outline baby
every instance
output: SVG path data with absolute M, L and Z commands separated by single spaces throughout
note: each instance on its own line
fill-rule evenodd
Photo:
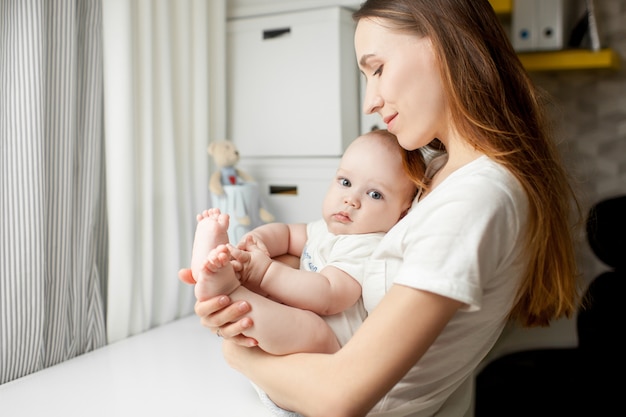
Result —
M 221 294 L 228 295 L 234 300 L 247 300 L 251 305 L 254 325 L 246 336 L 256 339 L 261 348 L 273 354 L 284 354 L 296 352 L 334 352 L 349 339 L 365 317 L 361 296 L 361 282 L 366 261 L 383 237 L 409 210 L 418 189 L 403 170 L 403 152 L 394 135 L 384 130 L 376 130 L 363 135 L 354 140 L 345 151 L 336 174 L 325 196 L 322 209 L 323 219 L 307 224 L 268 223 L 245 234 L 237 248 L 228 244 L 229 216 L 214 208 L 205 211 L 199 215 L 192 256 L 191 271 L 195 285 L 195 295 L 199 302 Z M 271 259 L 284 253 L 300 257 L 300 270 Z

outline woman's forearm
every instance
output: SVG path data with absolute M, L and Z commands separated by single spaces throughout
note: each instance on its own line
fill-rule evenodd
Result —
M 335 355 L 323 354 L 296 354 L 284 356 L 275 356 L 267 353 L 257 348 L 247 348 L 238 346 L 227 341 L 224 345 L 224 355 L 227 361 L 231 366 L 244 374 L 262 388 L 277 405 L 287 410 L 295 411 L 311 417 L 322 416 L 358 416 L 367 414 L 368 406 L 361 406 L 355 402 L 348 404 L 345 400 L 342 390 L 329 390 L 321 389 L 324 381 L 330 382 L 337 376 L 332 373 L 320 372 L 312 377 L 321 384 L 310 384 L 309 378 L 312 372 L 336 368 L 332 365 L 336 360 Z
M 366 320 L 353 337 L 342 349 L 334 354 L 298 354 L 283 356 L 272 356 L 258 350 L 225 345 L 225 356 L 229 364 L 244 374 L 263 389 L 278 405 L 308 416 L 320 416 L 337 415 L 354 416 L 365 415 L 406 373 L 424 354 L 460 306 L 459 302 L 431 293 L 394 285 L 378 306 Z

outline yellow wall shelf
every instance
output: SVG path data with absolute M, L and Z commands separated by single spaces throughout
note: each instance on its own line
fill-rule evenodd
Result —
M 546 52 L 518 53 L 518 55 L 524 66 L 529 71 L 553 71 L 583 69 L 620 69 L 620 57 L 616 52 L 610 49 L 605 49 L 595 52 L 590 50 L 580 49 Z
M 621 60 L 619 55 L 614 51 L 608 48 L 595 52 L 590 50 L 578 49 L 543 52 L 520 52 L 518 54 L 525 68 L 529 71 L 556 71 L 582 69 L 619 69 L 621 65 Z M 513 0 L 489 0 L 496 13 L 505 19 L 509 19 L 513 11 Z
M 511 14 L 513 6 L 512 3 L 513 0 L 489 0 L 493 8 L 498 15 L 507 15 Z

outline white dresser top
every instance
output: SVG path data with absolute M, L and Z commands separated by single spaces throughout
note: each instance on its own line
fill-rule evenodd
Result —
M 0 414 L 4 417 L 76 417 L 91 416 L 122 417 L 163 416 L 182 417 L 186 416 L 229 417 L 268 417 L 272 414 L 262 405 L 252 386 L 244 376 L 228 367 L 221 354 L 221 340 L 200 325 L 198 317 L 191 316 L 104 347 L 19 379 L 0 385 Z

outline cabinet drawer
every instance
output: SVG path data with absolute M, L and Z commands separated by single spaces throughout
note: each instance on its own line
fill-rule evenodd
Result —
M 333 7 L 306 11 L 232 20 L 228 24 L 228 137 L 236 143 L 242 155 L 258 157 L 293 156 L 340 156 L 348 143 L 358 135 L 360 129 L 359 76 L 353 44 L 354 26 L 349 9 Z
M 336 158 L 296 158 L 292 159 L 274 158 L 254 158 L 250 159 L 242 158 L 238 165 L 248 173 L 254 177 L 259 186 L 259 194 L 268 210 L 275 216 L 277 222 L 298 223 L 313 221 L 322 217 L 322 204 L 328 188 L 335 175 L 341 158 Z

